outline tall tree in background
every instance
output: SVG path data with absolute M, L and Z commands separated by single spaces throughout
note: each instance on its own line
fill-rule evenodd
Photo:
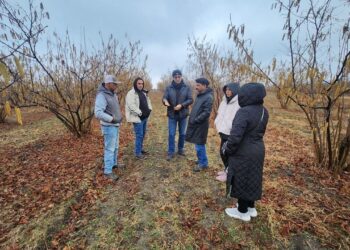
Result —
M 119 91 L 120 101 L 122 104 L 128 84 L 133 76 L 140 72 L 136 59 L 140 56 L 140 50 L 139 43 L 130 43 L 125 47 L 120 44 L 116 39 L 112 37 L 96 51 L 90 52 L 81 45 L 78 47 L 71 41 L 67 32 L 66 38 L 62 40 L 55 34 L 55 42 L 48 41 L 48 52 L 44 55 L 40 55 L 33 45 L 31 52 L 32 57 L 26 59 L 26 64 L 30 71 L 30 77 L 22 84 L 23 88 L 29 88 L 30 93 L 25 97 L 27 101 L 43 107 L 47 109 L 55 115 L 65 126 L 68 130 L 78 137 L 80 137 L 90 131 L 90 124 L 94 114 L 94 101 L 98 84 L 102 82 L 103 75 L 109 72 L 115 75 L 123 82 Z
M 197 75 L 196 77 L 202 76 L 207 78 L 210 82 L 214 93 L 214 98 L 212 118 L 216 117 L 218 108 L 220 104 L 223 95 L 223 91 L 222 89 L 224 85 L 230 82 L 238 82 L 238 83 L 256 78 L 255 75 L 251 74 L 249 67 L 239 54 L 238 55 L 232 51 L 228 51 L 220 50 L 216 44 L 206 41 L 206 37 L 201 39 L 191 38 L 188 39 L 188 59 L 190 71 Z
M 195 77 L 204 77 L 208 79 L 210 83 L 210 87 L 213 89 L 214 95 L 214 101 L 213 106 L 212 117 L 216 117 L 218 108 L 221 101 L 222 95 L 222 89 L 223 85 L 227 79 L 227 71 L 228 67 L 226 65 L 226 57 L 222 56 L 219 51 L 217 45 L 211 43 L 206 41 L 206 36 L 201 40 L 193 38 L 188 38 L 188 49 L 189 51 L 188 56 L 189 66 L 196 75 Z
M 21 97 L 19 87 L 16 85 L 23 80 L 25 73 L 22 63 L 22 59 L 27 56 L 29 56 L 29 40 L 39 40 L 39 36 L 43 33 L 46 27 L 43 23 L 45 19 L 49 19 L 49 14 L 44 9 L 43 5 L 35 6 L 32 1 L 28 1 L 28 10 L 26 10 L 17 5 L 8 2 L 4 0 L 0 0 L 0 122 L 4 122 L 7 115 L 9 115 L 12 106 L 16 106 L 15 110 L 20 124 L 20 110 L 16 107 L 25 105 Z
M 349 37 L 350 39 L 349 19 L 343 20 L 336 14 L 336 10 L 340 11 L 335 2 L 330 0 L 318 1 L 303 1 L 291 0 L 285 1 L 277 0 L 272 7 L 278 10 L 285 18 L 283 41 L 287 41 L 289 49 L 289 61 L 284 62 L 285 68 L 276 80 L 254 60 L 248 43 L 244 38 L 244 26 L 237 27 L 231 23 L 228 28 L 229 37 L 233 39 L 239 51 L 244 57 L 252 72 L 276 86 L 282 95 L 296 104 L 302 109 L 308 122 L 313 139 L 314 150 L 318 165 L 339 172 L 348 167 L 347 159 L 350 147 L 350 136 L 349 101 L 347 96 L 350 92 L 349 78 L 350 64 Z M 275 68 L 276 61 L 274 58 L 272 68 Z M 348 0 L 345 6 L 350 7 Z M 350 11 L 346 7 L 343 11 Z M 345 17 L 349 18 L 348 12 Z
M 26 46 L 14 45 L 7 47 L 14 53 L 20 53 L 26 72 L 22 74 L 22 78 L 17 87 L 16 96 L 24 102 L 43 107 L 50 111 L 63 123 L 66 128 L 76 136 L 80 137 L 89 132 L 93 113 L 95 92 L 99 83 L 101 83 L 104 74 L 114 74 L 124 83 L 118 91 L 121 104 L 133 79 L 138 76 L 149 78 L 145 70 L 147 57 L 141 59 L 142 49 L 139 42 L 129 42 L 125 45 L 112 36 L 106 41 L 101 38 L 101 45 L 89 50 L 84 40 L 79 44 L 72 42 L 68 33 L 62 38 L 54 33 L 53 40 L 47 41 L 47 49 L 45 53 L 38 49 L 40 40 L 38 36 L 45 27 L 40 22 L 49 15 L 44 11 L 44 7 L 40 3 L 40 15 L 33 4 L 30 0 L 27 12 L 19 7 L 2 2 L 4 15 L 10 20 L 7 24 L 7 28 L 16 30 L 9 44 L 17 37 L 24 41 Z M 22 12 L 25 13 L 23 18 Z

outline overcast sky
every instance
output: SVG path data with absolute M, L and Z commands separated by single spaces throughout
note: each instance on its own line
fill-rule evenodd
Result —
M 133 41 L 140 40 L 144 51 L 148 56 L 148 70 L 154 85 L 159 81 L 161 75 L 169 72 L 176 68 L 186 69 L 187 52 L 187 40 L 190 35 L 201 38 L 206 34 L 207 40 L 233 48 L 233 43 L 229 41 L 226 30 L 229 23 L 231 13 L 233 23 L 239 25 L 244 23 L 246 27 L 246 37 L 252 38 L 256 56 L 260 61 L 269 60 L 274 56 L 287 53 L 281 42 L 281 28 L 284 20 L 276 10 L 271 10 L 272 0 L 252 0 L 248 1 L 228 0 L 192 0 L 150 0 L 146 1 L 136 0 L 123 1 L 119 0 L 102 0 L 96 1 L 76 0 L 72 1 L 66 0 L 43 1 L 45 8 L 50 14 L 48 33 L 55 31 L 62 35 L 67 28 L 72 38 L 80 42 L 84 30 L 88 43 L 99 43 L 98 33 L 100 30 L 105 37 L 112 33 L 119 40 L 125 40 L 125 34 Z
M 281 41 L 282 33 L 283 19 L 277 10 L 271 10 L 272 0 L 251 0 L 247 1 L 229 0 L 146 0 L 130 0 L 126 1 L 116 0 L 101 0 L 97 1 L 77 0 L 72 1 L 66 0 L 49 0 L 43 1 L 46 10 L 50 13 L 48 32 L 55 31 L 62 35 L 68 29 L 71 37 L 80 42 L 84 29 L 87 42 L 91 44 L 99 42 L 98 34 L 100 30 L 105 37 L 112 33 L 119 40 L 124 40 L 126 33 L 131 41 L 140 40 L 145 53 L 148 57 L 148 71 L 155 86 L 161 75 L 170 72 L 175 68 L 186 69 L 187 52 L 187 40 L 189 36 L 202 37 L 206 35 L 208 40 L 234 49 L 232 42 L 228 41 L 226 30 L 229 23 L 231 14 L 233 23 L 237 25 L 245 24 L 245 38 L 252 38 L 255 57 L 262 62 L 270 61 L 274 56 L 279 57 L 287 54 L 287 50 Z

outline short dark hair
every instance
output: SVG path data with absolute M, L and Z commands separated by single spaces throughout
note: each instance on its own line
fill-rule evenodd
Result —
M 208 86 L 209 85 L 209 81 L 205 78 L 198 78 L 194 81 L 197 83 Z

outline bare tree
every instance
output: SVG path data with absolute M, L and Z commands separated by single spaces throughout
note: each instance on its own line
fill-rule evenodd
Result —
M 172 80 L 171 72 L 167 72 L 169 73 L 162 75 L 160 80 L 157 84 L 157 89 L 163 92 L 164 92 L 167 86 L 171 83 L 173 79 Z
M 29 42 L 28 38 L 38 40 L 46 27 L 43 23 L 43 21 L 50 16 L 44 9 L 43 5 L 34 6 L 33 1 L 28 1 L 28 11 L 19 6 L 3 0 L 0 0 L 0 51 L 0 122 L 4 122 L 6 117 L 9 113 L 9 107 L 17 106 L 26 106 L 27 104 L 23 103 L 23 99 L 16 84 L 22 81 L 25 73 L 21 61 L 27 54 Z
M 9 43 L 3 43 L 10 52 L 1 58 L 5 60 L 16 53 L 21 56 L 26 72 L 16 88 L 21 89 L 17 93 L 16 100 L 24 100 L 28 103 L 46 108 L 60 120 L 68 130 L 78 137 L 80 137 L 89 131 L 93 112 L 95 94 L 98 84 L 102 82 L 103 75 L 108 73 L 116 75 L 119 79 L 127 83 L 122 85 L 119 93 L 121 104 L 132 79 L 137 75 L 148 77 L 145 69 L 147 57 L 143 60 L 141 57 L 142 49 L 139 42 L 128 42 L 125 46 L 111 35 L 105 42 L 101 36 L 101 47 L 88 50 L 85 41 L 78 44 L 72 42 L 68 33 L 62 38 L 54 33 L 54 40 L 47 41 L 47 52 L 43 53 L 38 49 L 39 39 L 38 35 L 44 30 L 42 20 L 49 17 L 41 3 L 39 13 L 33 5 L 33 1 L 29 0 L 29 7 L 27 11 L 10 5 L 5 2 L 1 1 L 3 11 L 9 20 L 6 24 L 8 28 L 13 36 Z M 14 38 L 21 39 L 16 43 L 11 43 Z M 19 63 L 15 61 L 18 70 L 20 73 Z M 10 70 L 11 66 L 6 68 Z
M 188 47 L 189 52 L 188 54 L 189 64 L 193 71 L 196 75 L 196 77 L 201 76 L 206 77 L 210 81 L 214 94 L 214 99 L 212 117 L 216 117 L 218 108 L 221 101 L 222 95 L 222 87 L 225 82 L 229 80 L 227 78 L 229 66 L 235 65 L 233 58 L 228 58 L 221 55 L 217 45 L 211 43 L 206 41 L 206 36 L 201 40 L 193 38 L 188 38 Z
M 94 112 L 94 101 L 98 84 L 102 82 L 103 75 L 107 73 L 114 74 L 124 82 L 129 83 L 131 79 L 136 73 L 143 72 L 141 68 L 137 63 L 137 59 L 140 55 L 140 51 L 139 43 L 130 43 L 126 46 L 122 46 L 116 39 L 111 36 L 106 43 L 102 40 L 102 45 L 100 49 L 90 52 L 81 45 L 78 48 L 70 39 L 68 31 L 63 41 L 56 33 L 54 42 L 48 41 L 48 54 L 41 56 L 36 49 L 35 44 L 31 44 L 31 56 L 27 58 L 26 64 L 30 71 L 30 94 L 26 98 L 28 102 L 34 103 L 47 109 L 55 115 L 65 126 L 68 130 L 78 137 L 80 137 L 89 132 L 91 122 Z M 120 102 L 123 103 L 123 98 L 127 89 L 128 84 L 123 84 L 120 93 Z M 22 88 L 29 88 L 26 81 Z
M 313 136 L 314 151 L 319 166 L 323 166 L 336 172 L 340 172 L 347 167 L 346 160 L 349 153 L 350 143 L 350 135 L 349 131 L 350 121 L 346 117 L 349 112 L 345 98 L 350 91 L 349 81 L 350 63 L 349 38 L 349 20 L 342 20 L 334 14 L 336 8 L 331 0 L 327 0 L 315 2 L 311 0 L 302 2 L 295 0 L 282 1 L 277 0 L 273 7 L 278 9 L 286 19 L 283 28 L 285 32 L 282 39 L 288 41 L 290 56 L 290 60 L 284 64 L 288 66 L 280 73 L 280 77 L 277 81 L 253 59 L 249 46 L 243 38 L 244 34 L 244 26 L 239 27 L 230 24 L 228 28 L 229 37 L 232 38 L 240 52 L 251 67 L 251 70 L 277 87 L 281 94 L 298 105 L 304 113 Z M 282 79 L 288 84 L 281 84 Z M 333 41 L 338 41 L 337 45 Z

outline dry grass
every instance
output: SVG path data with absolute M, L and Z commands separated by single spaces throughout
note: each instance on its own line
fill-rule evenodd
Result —
M 219 138 L 214 130 L 210 129 L 207 149 L 210 167 L 206 172 L 193 173 L 195 155 L 193 146 L 186 143 L 187 157 L 178 156 L 171 162 L 166 161 L 167 139 L 167 123 L 164 108 L 160 103 L 160 96 L 155 94 L 152 98 L 154 108 L 149 123 L 149 131 L 146 142 L 146 149 L 151 153 L 145 161 L 135 160 L 133 153 L 132 127 L 128 124 L 122 128 L 122 158 L 128 167 L 117 171 L 121 178 L 116 184 L 102 182 L 101 169 L 95 177 L 92 171 L 87 179 L 96 179 L 80 189 L 71 198 L 55 205 L 51 210 L 40 213 L 26 225 L 19 225 L 11 231 L 12 239 L 5 242 L 0 242 L 1 246 L 12 246 L 22 248 L 44 246 L 50 248 L 83 249 L 265 249 L 303 248 L 308 249 L 331 248 L 342 248 L 347 249 L 349 245 L 350 191 L 350 176 L 346 174 L 336 179 L 326 172 L 315 168 L 312 163 L 313 157 L 307 126 L 303 118 L 303 114 L 293 107 L 289 110 L 280 110 L 274 96 L 268 96 L 266 103 L 270 112 L 270 121 L 265 139 L 266 145 L 266 161 L 264 175 L 264 197 L 257 205 L 259 216 L 250 223 L 244 223 L 227 217 L 224 213 L 224 208 L 234 205 L 235 201 L 224 197 L 225 185 L 214 180 L 217 171 L 223 169 L 218 152 Z M 23 128 L 29 133 L 38 127 L 27 127 Z M 43 137 L 48 126 L 41 127 Z M 98 130 L 94 130 L 95 136 L 100 136 Z M 96 167 L 100 169 L 98 158 Z M 8 147 L 5 142 L 1 147 Z

